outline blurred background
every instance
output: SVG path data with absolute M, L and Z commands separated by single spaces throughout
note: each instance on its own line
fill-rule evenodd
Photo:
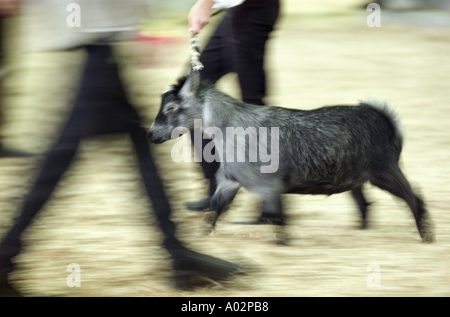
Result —
M 239 191 L 231 210 L 218 222 L 216 235 L 200 236 L 199 226 L 203 218 L 201 214 L 187 211 L 183 203 L 204 197 L 206 187 L 199 166 L 194 163 L 174 163 L 169 155 L 175 141 L 152 147 L 172 204 L 181 239 L 199 251 L 228 259 L 243 258 L 256 262 L 261 271 L 231 282 L 200 289 L 195 294 L 207 296 L 449 296 L 450 260 L 449 136 L 450 102 L 450 0 L 381 0 L 381 27 L 367 27 L 367 0 L 281 0 L 281 15 L 267 47 L 268 104 L 297 109 L 313 109 L 324 105 L 353 104 L 367 97 L 383 98 L 392 103 L 399 115 L 405 137 L 401 166 L 414 187 L 424 198 L 435 223 L 437 243 L 430 245 L 422 244 L 411 213 L 405 204 L 378 189 L 367 186 L 370 201 L 369 230 L 359 231 L 359 213 L 348 193 L 328 197 L 288 195 L 284 200 L 292 243 L 288 248 L 272 244 L 273 233 L 268 226 L 238 226 L 231 222 L 253 219 L 259 214 L 256 198 L 244 190 Z M 72 167 L 25 237 L 25 251 L 17 259 L 19 266 L 12 277 L 24 293 L 49 293 L 64 296 L 185 296 L 171 288 L 167 254 L 160 247 L 161 236 L 149 208 L 126 136 L 85 139 Z M 34 12 L 7 18 L 4 28 L 5 58 L 1 73 L 3 77 L 1 134 L 4 145 L 43 154 L 53 142 L 70 109 L 70 103 L 76 91 L 85 55 L 83 51 L 41 51 L 35 49 L 48 41 L 41 33 L 49 12 Z M 142 21 L 139 40 L 128 40 L 116 45 L 116 58 L 120 63 L 130 100 L 137 107 L 149 126 L 159 109 L 161 92 L 185 72 L 189 56 L 188 12 L 195 0 L 153 0 L 147 2 L 146 19 Z M 8 228 L 41 163 L 42 156 L 28 158 L 0 158 L 0 235 Z M 66 266 L 75 262 L 81 266 L 81 288 L 68 288 Z M 366 269 L 371 262 L 381 266 L 381 288 L 369 288 L 366 283 L 369 273 Z M 227 75 L 218 84 L 219 88 L 236 98 L 240 97 L 236 75 Z M 217 15 L 201 33 L 200 42 L 204 45 L 223 15 Z M 169 36 L 171 42 L 150 42 L 145 39 Z

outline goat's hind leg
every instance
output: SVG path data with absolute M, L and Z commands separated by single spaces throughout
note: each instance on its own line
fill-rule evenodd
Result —
M 355 188 L 351 191 L 351 193 L 353 198 L 356 202 L 358 206 L 361 216 L 362 223 L 360 228 L 362 229 L 366 229 L 367 227 L 367 207 L 369 204 L 366 200 L 363 194 L 362 187 L 363 186 L 359 186 Z
M 414 193 L 408 181 L 398 166 L 394 166 L 377 172 L 371 179 L 372 184 L 393 194 L 406 202 L 411 210 L 414 216 L 419 233 L 423 241 L 429 243 L 435 241 L 432 222 L 427 211 L 424 206 L 424 202 Z

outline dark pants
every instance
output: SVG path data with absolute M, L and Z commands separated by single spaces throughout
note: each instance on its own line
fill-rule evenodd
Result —
M 164 188 L 152 159 L 145 129 L 141 127 L 139 115 L 131 105 L 127 102 L 124 89 L 119 77 L 117 66 L 111 59 L 111 48 L 106 45 L 85 46 L 88 56 L 83 73 L 81 83 L 75 102 L 73 110 L 56 143 L 50 150 L 35 182 L 24 202 L 20 213 L 0 244 L 0 280 L 6 278 L 6 274 L 14 269 L 11 259 L 21 251 L 20 237 L 25 229 L 29 226 L 36 215 L 49 198 L 63 175 L 68 169 L 76 153 L 82 138 L 101 134 L 116 133 L 126 133 L 131 137 L 138 160 L 145 187 L 153 205 L 153 211 L 157 218 L 165 236 L 164 245 L 169 252 L 182 248 L 181 244 L 175 237 L 175 225 L 170 219 L 171 209 L 165 194 Z
M 279 15 L 279 0 L 246 0 L 243 4 L 229 9 L 213 35 L 202 52 L 200 59 L 205 68 L 201 71 L 202 78 L 215 82 L 228 73 L 237 73 L 242 95 L 242 100 L 247 103 L 258 105 L 265 105 L 263 100 L 266 95 L 266 78 L 264 68 L 264 60 L 266 43 Z M 202 160 L 201 165 L 206 178 L 213 179 L 221 163 L 214 161 L 210 163 Z M 202 149 L 209 143 L 211 139 L 204 139 Z M 196 153 L 201 157 L 201 153 Z

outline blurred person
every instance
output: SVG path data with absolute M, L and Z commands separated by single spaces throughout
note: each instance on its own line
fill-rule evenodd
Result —
M 3 93 L 4 89 L 3 84 L 4 79 L 6 76 L 7 72 L 4 68 L 5 56 L 5 38 L 4 40 L 5 21 L 8 17 L 12 17 L 18 14 L 20 5 L 19 0 L 0 0 L 0 124 L 3 119 L 2 115 L 3 109 L 3 99 L 4 95 Z M 0 158 L 9 157 L 27 157 L 33 154 L 23 151 L 9 148 L 4 146 L 0 135 Z
M 211 14 L 211 8 L 221 5 L 233 6 L 228 9 L 222 20 L 201 53 L 200 60 L 205 67 L 201 72 L 201 77 L 214 83 L 227 74 L 233 72 L 237 73 L 242 95 L 242 100 L 247 103 L 258 105 L 265 105 L 264 100 L 266 96 L 266 76 L 264 68 L 264 59 L 266 51 L 266 44 L 278 18 L 280 6 L 279 0 L 228 0 L 215 3 L 211 0 L 198 0 L 191 10 L 189 16 L 189 26 L 193 32 L 198 33 L 209 21 Z M 214 161 L 209 163 L 202 159 L 201 165 L 205 178 L 209 180 L 209 192 L 207 197 L 199 201 L 187 203 L 187 208 L 194 211 L 205 211 L 209 210 L 211 200 L 217 186 L 215 175 L 220 166 L 219 162 Z M 211 140 L 202 138 L 202 148 L 196 148 L 200 158 L 203 149 Z M 264 222 L 262 217 L 256 223 Z M 194 145 L 194 136 L 192 132 L 191 137 Z
M 123 31 L 129 30 L 140 18 L 140 0 L 111 0 L 107 1 L 97 0 L 78 0 L 83 13 L 81 31 L 69 32 L 67 25 L 60 25 L 69 35 L 53 41 L 54 47 L 69 49 L 85 49 L 87 56 L 81 76 L 81 81 L 74 102 L 73 109 L 55 143 L 49 151 L 34 183 L 24 200 L 19 213 L 12 226 L 4 236 L 0 244 L 0 296 L 21 296 L 19 292 L 12 287 L 8 280 L 8 274 L 14 270 L 12 259 L 20 253 L 22 247 L 20 238 L 25 229 L 31 225 L 34 218 L 53 193 L 59 181 L 70 166 L 77 152 L 80 142 L 84 138 L 103 134 L 124 133 L 129 135 L 133 144 L 146 191 L 152 203 L 152 208 L 164 235 L 163 245 L 172 258 L 172 267 L 176 280 L 176 287 L 183 289 L 189 287 L 189 277 L 195 275 L 217 280 L 228 276 L 239 269 L 238 265 L 216 258 L 195 252 L 187 248 L 176 238 L 176 225 L 170 220 L 171 207 L 165 193 L 164 187 L 152 158 L 146 135 L 147 130 L 141 126 L 141 119 L 136 110 L 127 100 L 123 84 L 119 77 L 118 66 L 112 58 L 111 45 Z M 67 13 L 66 8 L 68 2 L 50 0 L 51 5 L 61 4 L 53 12 L 59 14 L 61 24 L 66 22 Z M 34 6 L 40 5 L 46 1 L 32 2 Z

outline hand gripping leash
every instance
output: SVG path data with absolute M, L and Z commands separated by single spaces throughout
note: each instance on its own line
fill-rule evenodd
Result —
M 197 40 L 197 33 L 196 33 L 191 29 L 190 28 L 191 36 L 191 41 L 190 39 L 191 47 L 191 61 L 192 69 L 195 71 L 199 71 L 203 69 L 204 65 L 200 62 L 199 57 L 200 59 L 200 51 Z M 211 18 L 226 10 L 222 9 L 221 9 L 211 14 Z

